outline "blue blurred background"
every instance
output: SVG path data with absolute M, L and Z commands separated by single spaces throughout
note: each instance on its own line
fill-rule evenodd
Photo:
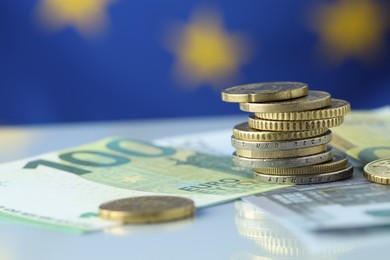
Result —
M 334 97 L 349 100 L 353 109 L 370 109 L 390 104 L 390 11 L 388 1 L 370 0 L 294 1 L 289 0 L 225 1 L 186 1 L 170 0 L 160 1 L 90 0 L 2 0 L 0 6 L 0 124 L 23 124 L 191 116 L 231 114 L 240 113 L 238 105 L 221 102 L 220 89 L 239 84 L 270 81 L 301 81 L 309 84 L 310 89 L 327 90 Z

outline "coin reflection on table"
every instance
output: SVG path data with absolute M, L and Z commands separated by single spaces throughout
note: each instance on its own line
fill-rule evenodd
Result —
M 170 232 L 184 229 L 190 227 L 194 222 L 194 218 L 186 218 L 188 219 L 183 219 L 172 222 L 166 222 L 154 224 L 153 226 L 147 224 L 141 225 L 120 225 L 104 229 L 103 232 L 111 235 L 120 236 L 126 236 L 136 234 L 155 233 L 156 231 L 163 232 Z
M 235 221 L 237 229 L 240 235 L 244 237 L 255 241 L 256 244 L 260 250 L 251 250 L 247 252 L 242 252 L 234 255 L 231 259 L 273 259 L 277 258 L 290 259 L 314 259 L 336 259 L 342 254 L 351 250 L 351 248 L 343 248 L 343 247 L 325 251 L 320 254 L 312 254 L 304 244 L 300 241 L 298 237 L 284 227 L 262 210 L 245 201 L 238 201 L 235 203 L 236 211 Z

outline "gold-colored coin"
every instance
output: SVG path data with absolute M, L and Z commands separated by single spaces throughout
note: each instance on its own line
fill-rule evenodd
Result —
M 303 167 L 289 168 L 266 168 L 254 169 L 255 172 L 263 174 L 276 175 L 292 176 L 303 175 L 308 175 L 319 174 L 338 171 L 346 168 L 348 161 L 347 155 L 343 152 L 337 149 L 333 149 L 333 160 L 331 161 L 315 165 L 307 166 Z
M 239 124 L 234 127 L 233 132 L 233 136 L 238 139 L 242 140 L 251 141 L 279 141 L 292 140 L 296 140 L 314 137 L 319 136 L 324 134 L 329 130 L 325 128 L 323 129 L 313 129 L 306 131 L 297 131 L 283 132 L 261 131 L 257 130 L 253 128 L 249 127 L 248 122 L 244 122 Z
M 343 100 L 337 99 L 331 99 L 331 106 L 324 108 L 315 110 L 295 112 L 277 112 L 259 113 L 255 113 L 256 117 L 258 118 L 272 120 L 313 120 L 324 119 L 329 118 L 340 117 L 344 116 L 350 112 L 350 106 L 349 102 Z
M 320 153 L 325 152 L 327 148 L 326 144 L 322 145 L 320 145 L 307 148 L 298 149 L 286 150 L 273 151 L 253 150 L 249 150 L 236 148 L 236 153 L 238 156 L 250 158 L 261 158 L 265 159 L 280 158 L 285 158 L 298 157 L 317 154 Z
M 378 183 L 381 184 L 385 184 L 389 185 L 390 183 L 390 158 L 385 158 L 377 160 L 376 160 L 365 165 L 363 171 L 364 169 L 364 175 L 366 179 L 372 182 Z
M 298 82 L 267 82 L 263 83 L 259 83 L 249 84 L 231 87 L 226 89 L 221 92 L 222 100 L 228 102 L 265 102 L 281 100 L 285 100 L 304 96 L 308 94 L 308 88 L 307 84 Z
M 251 112 L 273 112 L 271 113 L 280 112 L 291 112 L 311 110 L 323 108 L 331 105 L 331 96 L 329 93 L 321 91 L 309 91 L 308 96 L 293 99 L 284 101 L 273 102 L 261 103 L 240 103 L 240 109 L 244 111 Z
M 170 221 L 190 217 L 194 215 L 195 209 L 194 202 L 187 198 L 171 196 L 143 196 L 139 197 L 134 197 L 110 201 L 99 206 L 99 213 L 100 217 L 107 220 L 118 221 L 124 223 L 132 223 L 136 224 L 143 223 L 152 223 Z
M 256 118 L 254 115 L 250 115 L 248 119 L 248 125 L 252 128 L 260 130 L 269 131 L 281 131 L 285 132 L 294 131 L 305 131 L 313 129 L 325 129 L 337 126 L 344 122 L 344 117 L 340 117 L 324 119 L 316 120 L 287 121 L 274 121 Z

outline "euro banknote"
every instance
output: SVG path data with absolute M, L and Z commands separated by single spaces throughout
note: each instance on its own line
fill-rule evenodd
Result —
M 347 154 L 364 164 L 380 158 L 390 157 L 390 108 L 384 108 L 384 109 L 365 111 L 355 111 L 349 115 L 346 116 L 344 123 L 340 126 L 332 129 L 333 134 L 332 145 L 347 152 Z
M 23 160 L 7 163 L 0 166 L 0 218 L 51 228 L 79 232 L 97 230 L 114 226 L 120 223 L 101 220 L 97 214 L 99 205 L 108 201 L 121 198 L 146 195 L 174 195 L 186 197 L 194 200 L 195 205 L 199 208 L 236 199 L 243 196 L 282 187 L 262 183 L 253 179 L 249 171 L 233 167 L 231 157 L 206 154 L 193 151 L 160 146 L 140 141 L 117 137 L 112 137 L 97 142 L 74 148 L 41 155 Z
M 303 230 L 313 231 L 324 230 L 351 229 L 390 225 L 389 213 L 390 203 L 390 186 L 373 183 L 366 180 L 363 176 L 363 165 L 374 160 L 390 156 L 390 109 L 354 112 L 350 115 L 343 125 L 333 130 L 333 145 L 345 151 L 353 158 L 354 172 L 353 178 L 344 181 L 326 184 L 319 184 L 306 187 L 292 187 L 279 191 L 271 191 L 246 198 L 247 201 L 261 208 L 266 209 L 276 217 L 283 216 L 280 220 L 287 223 L 291 226 L 298 226 Z

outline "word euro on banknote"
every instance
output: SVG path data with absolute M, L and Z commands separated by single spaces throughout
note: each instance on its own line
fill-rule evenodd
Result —
M 262 183 L 253 179 L 250 173 L 232 166 L 230 157 L 216 156 L 154 145 L 149 143 L 121 138 L 108 138 L 97 142 L 63 151 L 54 152 L 19 161 L 4 164 L 0 166 L 0 217 L 21 222 L 70 231 L 90 231 L 118 225 L 118 223 L 106 221 L 99 218 L 96 213 L 100 204 L 111 200 L 128 197 L 147 195 L 174 195 L 186 197 L 192 199 L 197 207 L 203 207 L 235 199 L 247 195 L 274 189 L 279 187 Z

